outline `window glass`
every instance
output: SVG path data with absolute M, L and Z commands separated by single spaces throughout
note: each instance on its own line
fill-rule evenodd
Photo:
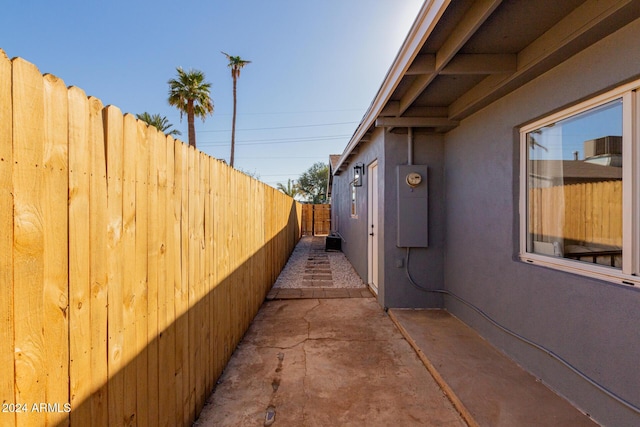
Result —
M 622 100 L 618 99 L 526 133 L 527 155 L 527 252 L 576 260 L 620 269 L 622 265 L 622 119 L 623 108 Z
M 354 217 L 357 215 L 356 208 L 357 191 L 357 187 L 355 186 L 355 182 L 354 180 L 351 184 L 351 216 Z

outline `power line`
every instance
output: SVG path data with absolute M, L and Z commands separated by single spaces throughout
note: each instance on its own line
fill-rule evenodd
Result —
M 300 173 L 291 173 L 287 174 L 260 174 L 261 177 L 273 177 L 286 176 L 290 176 L 294 175 L 298 176 L 302 174 Z
M 261 139 L 238 141 L 235 145 L 262 145 L 266 143 L 270 143 L 271 144 L 308 142 L 326 140 L 334 140 L 346 138 L 350 138 L 350 135 L 337 135 L 333 136 L 308 137 L 304 138 L 289 138 L 267 139 Z M 228 145 L 230 141 L 211 141 L 209 142 L 199 142 L 198 145 L 207 146 L 217 146 Z
M 242 115 L 265 115 L 300 114 L 311 114 L 324 113 L 347 112 L 359 111 L 363 112 L 367 109 L 361 108 L 356 108 L 354 109 L 345 109 L 323 110 L 318 110 L 296 111 L 270 112 L 242 112 Z M 232 113 L 217 113 L 216 116 L 232 116 Z
M 286 129 L 316 127 L 329 126 L 339 125 L 354 124 L 360 123 L 355 121 L 349 122 L 341 122 L 321 124 L 298 125 L 290 126 L 273 127 L 257 128 L 248 128 L 238 129 L 235 131 L 245 131 L 268 130 Z M 229 132 L 232 130 L 201 130 L 197 133 L 210 133 Z
M 263 159 L 267 160 L 272 159 L 315 159 L 319 157 L 320 156 L 268 156 L 252 157 L 248 157 L 236 156 L 236 159 L 246 160 L 247 159 L 252 159 L 250 160 L 259 159 Z

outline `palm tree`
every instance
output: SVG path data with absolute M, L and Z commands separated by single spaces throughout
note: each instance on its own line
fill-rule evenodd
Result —
M 181 67 L 177 67 L 177 79 L 170 79 L 168 83 L 170 87 L 168 100 L 169 104 L 176 107 L 180 112 L 181 118 L 186 112 L 188 120 L 188 138 L 190 146 L 196 147 L 196 140 L 194 120 L 196 116 L 202 118 L 203 123 L 207 115 L 213 114 L 214 108 L 210 95 L 210 91 L 211 83 L 205 82 L 205 76 L 203 72 L 198 70 L 190 70 L 186 73 Z
M 233 111 L 232 126 L 231 145 L 230 166 L 233 167 L 234 163 L 235 137 L 236 111 L 237 98 L 236 93 L 237 80 L 240 75 L 240 71 L 243 67 L 252 62 L 250 61 L 241 59 L 239 56 L 232 56 L 224 52 L 220 52 L 226 56 L 229 61 L 228 66 L 231 70 L 231 73 L 233 81 Z
M 173 126 L 166 117 L 159 114 L 150 115 L 147 111 L 140 114 L 136 114 L 136 117 L 141 120 L 154 127 L 167 135 L 173 136 L 177 136 L 182 135 L 180 131 L 176 129 L 171 129 Z
M 288 180 L 286 187 L 285 185 L 281 183 L 277 183 L 277 189 L 286 195 L 287 195 L 293 198 L 298 194 L 298 190 L 297 186 L 293 180 L 289 179 Z

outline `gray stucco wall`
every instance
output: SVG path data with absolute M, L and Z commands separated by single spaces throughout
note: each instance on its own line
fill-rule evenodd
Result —
M 362 280 L 367 283 L 368 262 L 367 255 L 367 240 L 368 236 L 367 223 L 367 176 L 364 177 L 363 185 L 357 189 L 357 218 L 351 217 L 351 182 L 353 178 L 353 166 L 357 163 L 363 163 L 366 167 L 375 160 L 378 160 L 379 177 L 384 172 L 384 165 L 382 161 L 384 150 L 383 146 L 384 140 L 382 133 L 378 131 L 370 142 L 363 144 L 361 152 L 350 164 L 347 170 L 338 176 L 334 176 L 332 195 L 332 224 L 337 224 L 336 230 L 342 237 L 342 250 L 345 254 Z M 384 188 L 384 182 L 379 182 L 379 188 L 382 194 Z M 384 202 L 384 193 L 380 197 L 381 207 Z M 380 222 L 384 212 L 380 212 Z
M 612 284 L 528 264 L 518 261 L 518 185 L 519 175 L 518 128 L 523 124 L 640 76 L 640 21 L 635 21 L 526 85 L 463 121 L 460 126 L 446 135 L 444 158 L 445 169 L 446 219 L 444 275 L 446 288 L 476 305 L 503 325 L 558 354 L 578 369 L 619 396 L 640 407 L 640 289 Z M 542 352 L 500 331 L 465 306 L 447 297 L 446 307 L 524 367 L 604 425 L 619 426 L 640 425 L 640 416 L 612 399 Z
M 407 165 L 407 135 L 390 133 L 382 129 L 376 129 L 370 142 L 363 144 L 358 155 L 354 157 L 348 170 L 334 177 L 332 195 L 332 220 L 343 239 L 342 246 L 343 251 L 365 283 L 368 278 L 368 255 L 367 251 L 368 237 L 368 176 L 364 178 L 363 186 L 358 188 L 357 205 L 357 218 L 351 218 L 351 192 L 350 183 L 353 178 L 353 167 L 356 163 L 371 164 L 374 160 L 378 161 L 379 216 L 378 301 L 381 306 L 390 308 L 399 307 L 442 307 L 443 301 L 440 295 L 424 292 L 412 286 L 406 275 L 407 259 L 407 249 L 397 247 L 397 176 L 396 165 Z M 442 289 L 444 274 L 444 184 L 444 148 L 442 135 L 416 133 L 414 137 L 414 164 L 428 165 L 429 210 L 423 226 L 429 228 L 429 247 L 411 249 L 410 273 L 417 284 L 428 289 Z
M 427 307 L 431 308 L 442 307 L 443 302 L 441 296 L 437 294 L 424 292 L 412 285 L 407 276 L 407 249 L 396 247 L 398 214 L 397 209 L 397 165 L 406 165 L 408 157 L 408 136 L 404 134 L 387 133 L 385 135 L 385 170 L 384 179 L 387 185 L 385 189 L 385 202 L 384 242 L 382 246 L 385 255 L 384 294 L 383 306 L 390 308 L 403 307 L 412 308 Z M 413 150 L 414 154 L 413 165 L 427 165 L 428 169 L 427 177 L 429 194 L 428 199 L 429 203 L 427 215 L 424 219 L 423 226 L 429 228 L 428 248 L 411 248 L 409 271 L 417 285 L 426 289 L 442 289 L 444 285 L 444 227 L 445 223 L 444 208 L 444 181 L 444 149 L 442 135 L 423 134 L 416 130 L 414 137 Z

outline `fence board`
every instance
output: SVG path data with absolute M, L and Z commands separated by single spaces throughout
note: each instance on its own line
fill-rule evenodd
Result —
M 194 304 L 196 316 L 196 347 L 195 351 L 196 359 L 196 413 L 199 413 L 204 405 L 205 395 L 205 375 L 201 375 L 206 371 L 206 362 L 205 353 L 207 348 L 205 327 L 206 307 L 204 303 L 205 262 L 204 251 L 204 222 L 205 202 L 204 181 L 205 177 L 204 154 L 198 151 L 196 151 L 194 160 L 196 168 L 194 172 L 197 187 L 194 190 L 197 196 L 196 213 L 196 236 L 194 252 L 197 258 L 196 281 L 196 300 Z
M 136 159 L 137 149 L 136 142 L 138 134 L 136 118 L 132 115 L 128 114 L 123 117 L 123 161 L 122 216 L 123 220 L 122 231 L 122 245 L 124 256 L 123 273 L 123 312 L 124 344 L 123 348 L 124 384 L 124 420 L 124 425 L 136 425 L 137 421 L 136 417 L 137 413 L 136 403 L 137 395 L 137 368 L 135 358 L 137 351 L 136 318 L 136 231 Z
M 148 344 L 149 340 L 147 312 L 148 314 L 148 233 L 149 225 L 147 220 L 149 215 L 148 193 L 149 189 L 149 144 L 147 134 L 147 125 L 139 120 L 136 127 L 137 135 L 136 148 L 136 194 L 135 198 L 136 208 L 135 266 L 135 298 L 134 302 L 136 322 L 136 418 L 138 426 L 144 427 L 149 425 L 147 409 L 149 400 Z
M 187 280 L 190 285 L 188 288 L 188 334 L 189 338 L 188 353 L 188 360 L 189 374 L 188 378 L 189 390 L 187 409 L 189 409 L 189 422 L 194 422 L 196 415 L 196 366 L 195 362 L 196 358 L 195 354 L 196 350 L 196 317 L 195 308 L 197 271 L 196 273 L 197 262 L 196 251 L 197 245 L 195 241 L 196 227 L 197 193 L 195 195 L 196 172 L 196 156 L 195 149 L 189 145 L 188 154 L 188 180 L 187 184 L 188 198 L 188 246 L 187 250 L 189 259 L 188 268 L 188 278 Z
M 188 147 L 183 144 L 177 144 L 175 150 L 176 158 L 175 162 L 176 170 L 176 191 L 175 210 L 180 219 L 179 251 L 176 257 L 182 267 L 177 277 L 179 281 L 176 286 L 176 297 L 175 301 L 176 315 L 176 377 L 177 403 L 176 407 L 177 425 L 189 425 L 190 412 L 188 408 L 189 396 L 189 361 L 188 306 L 189 302 L 188 279 L 188 249 L 189 245 L 188 234 Z
M 46 352 L 46 402 L 59 406 L 60 412 L 51 411 L 46 413 L 46 422 L 51 425 L 66 424 L 70 415 L 61 410 L 68 400 L 69 390 L 69 373 L 68 369 L 69 349 L 66 340 L 68 333 L 68 253 L 67 249 L 68 223 L 67 197 L 68 183 L 68 103 L 67 90 L 63 80 L 47 74 L 44 78 L 44 123 L 43 194 L 44 198 L 42 206 L 44 241 L 44 348 Z
M 330 219 L 330 204 L 318 204 L 314 206 L 314 235 L 328 235 L 330 231 L 331 226 Z
M 167 383 L 161 386 L 168 391 L 165 397 L 165 401 L 160 403 L 164 410 L 161 420 L 164 425 L 171 426 L 176 425 L 175 415 L 176 411 L 176 354 L 175 350 L 176 346 L 175 323 L 176 318 L 175 307 L 175 291 L 176 275 L 181 265 L 177 261 L 177 249 L 179 245 L 179 222 L 175 215 L 175 206 L 173 202 L 175 195 L 175 140 L 169 136 L 166 140 L 165 148 L 166 152 L 166 171 L 167 175 L 166 190 L 165 215 L 166 229 L 166 281 L 164 289 L 166 297 L 165 326 L 162 336 L 166 344 L 164 352 L 162 353 L 161 368 L 167 372 Z
M 211 222 L 212 215 L 211 174 L 211 158 L 203 155 L 203 161 L 204 171 L 202 172 L 203 178 L 204 206 L 204 238 L 202 252 L 204 256 L 204 266 L 205 270 L 204 279 L 204 290 L 203 303 L 206 308 L 203 327 L 206 335 L 204 354 L 204 365 L 203 369 L 204 387 L 205 392 L 211 390 L 213 386 L 212 354 L 211 319 L 211 303 L 212 261 L 211 254 L 213 235 L 213 230 Z
M 13 302 L 13 201 L 12 186 L 13 155 L 12 128 L 11 63 L 5 53 L 0 48 L 0 230 L 4 230 L 0 235 L 0 383 L 0 402 L 15 403 L 14 390 L 14 335 Z M 0 413 L 0 422 L 10 427 L 15 426 L 15 415 L 10 413 Z
M 92 391 L 91 403 L 92 407 L 92 419 L 95 424 L 102 425 L 108 422 L 108 349 L 107 336 L 108 332 L 107 265 L 105 261 L 108 257 L 107 246 L 107 200 L 104 128 L 102 113 L 103 106 L 101 100 L 89 96 L 89 140 L 91 158 L 89 202 L 90 244 L 91 321 L 92 343 L 91 349 Z
M 91 425 L 91 405 L 90 398 L 92 390 L 91 349 L 91 297 L 90 274 L 90 227 L 89 216 L 90 166 L 91 162 L 89 141 L 89 106 L 87 97 L 81 89 L 73 87 L 68 90 L 69 111 L 69 223 L 74 225 L 69 228 L 69 341 L 70 361 L 69 365 L 70 385 L 70 402 L 72 409 L 70 419 L 71 425 Z
M 149 164 L 148 173 L 149 177 L 148 198 L 148 250 L 147 255 L 148 271 L 147 304 L 147 326 L 148 338 L 147 349 L 148 389 L 148 422 L 150 426 L 156 426 L 159 422 L 158 394 L 159 390 L 158 333 L 158 289 L 160 240 L 158 198 L 158 167 L 159 163 L 158 132 L 154 127 L 149 127 L 147 131 L 149 154 Z
M 43 255 L 44 237 L 41 199 L 43 179 L 42 172 L 44 129 L 43 123 L 44 119 L 43 78 L 36 67 L 18 58 L 13 60 L 13 159 L 17 166 L 13 172 L 14 216 L 14 245 L 13 250 L 14 284 L 15 370 L 15 402 L 29 404 L 46 401 L 45 389 L 38 379 L 46 377 L 46 354 L 44 337 L 42 331 L 44 327 L 43 304 L 44 259 Z M 17 414 L 18 425 L 27 424 L 27 414 Z M 45 424 L 45 414 L 34 413 L 35 422 Z
M 108 357 L 107 364 L 109 382 L 108 395 L 109 418 L 111 423 L 121 423 L 124 419 L 124 375 L 117 375 L 124 367 L 123 355 L 124 337 L 124 322 L 123 315 L 124 293 L 123 285 L 124 279 L 124 255 L 122 238 L 123 232 L 123 165 L 124 161 L 123 132 L 123 119 L 121 111 L 113 106 L 107 106 L 103 112 L 103 117 L 105 129 L 107 185 L 107 250 L 108 256 L 107 260 L 108 340 Z
M 158 268 L 157 305 L 158 309 L 157 316 L 158 370 L 158 425 L 163 425 L 168 419 L 167 408 L 163 406 L 168 404 L 169 394 L 173 391 L 165 389 L 164 384 L 169 385 L 169 367 L 163 364 L 167 362 L 168 344 L 166 333 L 168 312 L 167 305 L 167 290 L 168 285 L 167 266 L 167 256 L 166 252 L 167 242 L 167 160 L 166 137 L 159 131 L 156 137 L 156 147 L 158 159 L 157 171 L 158 175 L 158 202 L 156 206 L 158 222 Z

